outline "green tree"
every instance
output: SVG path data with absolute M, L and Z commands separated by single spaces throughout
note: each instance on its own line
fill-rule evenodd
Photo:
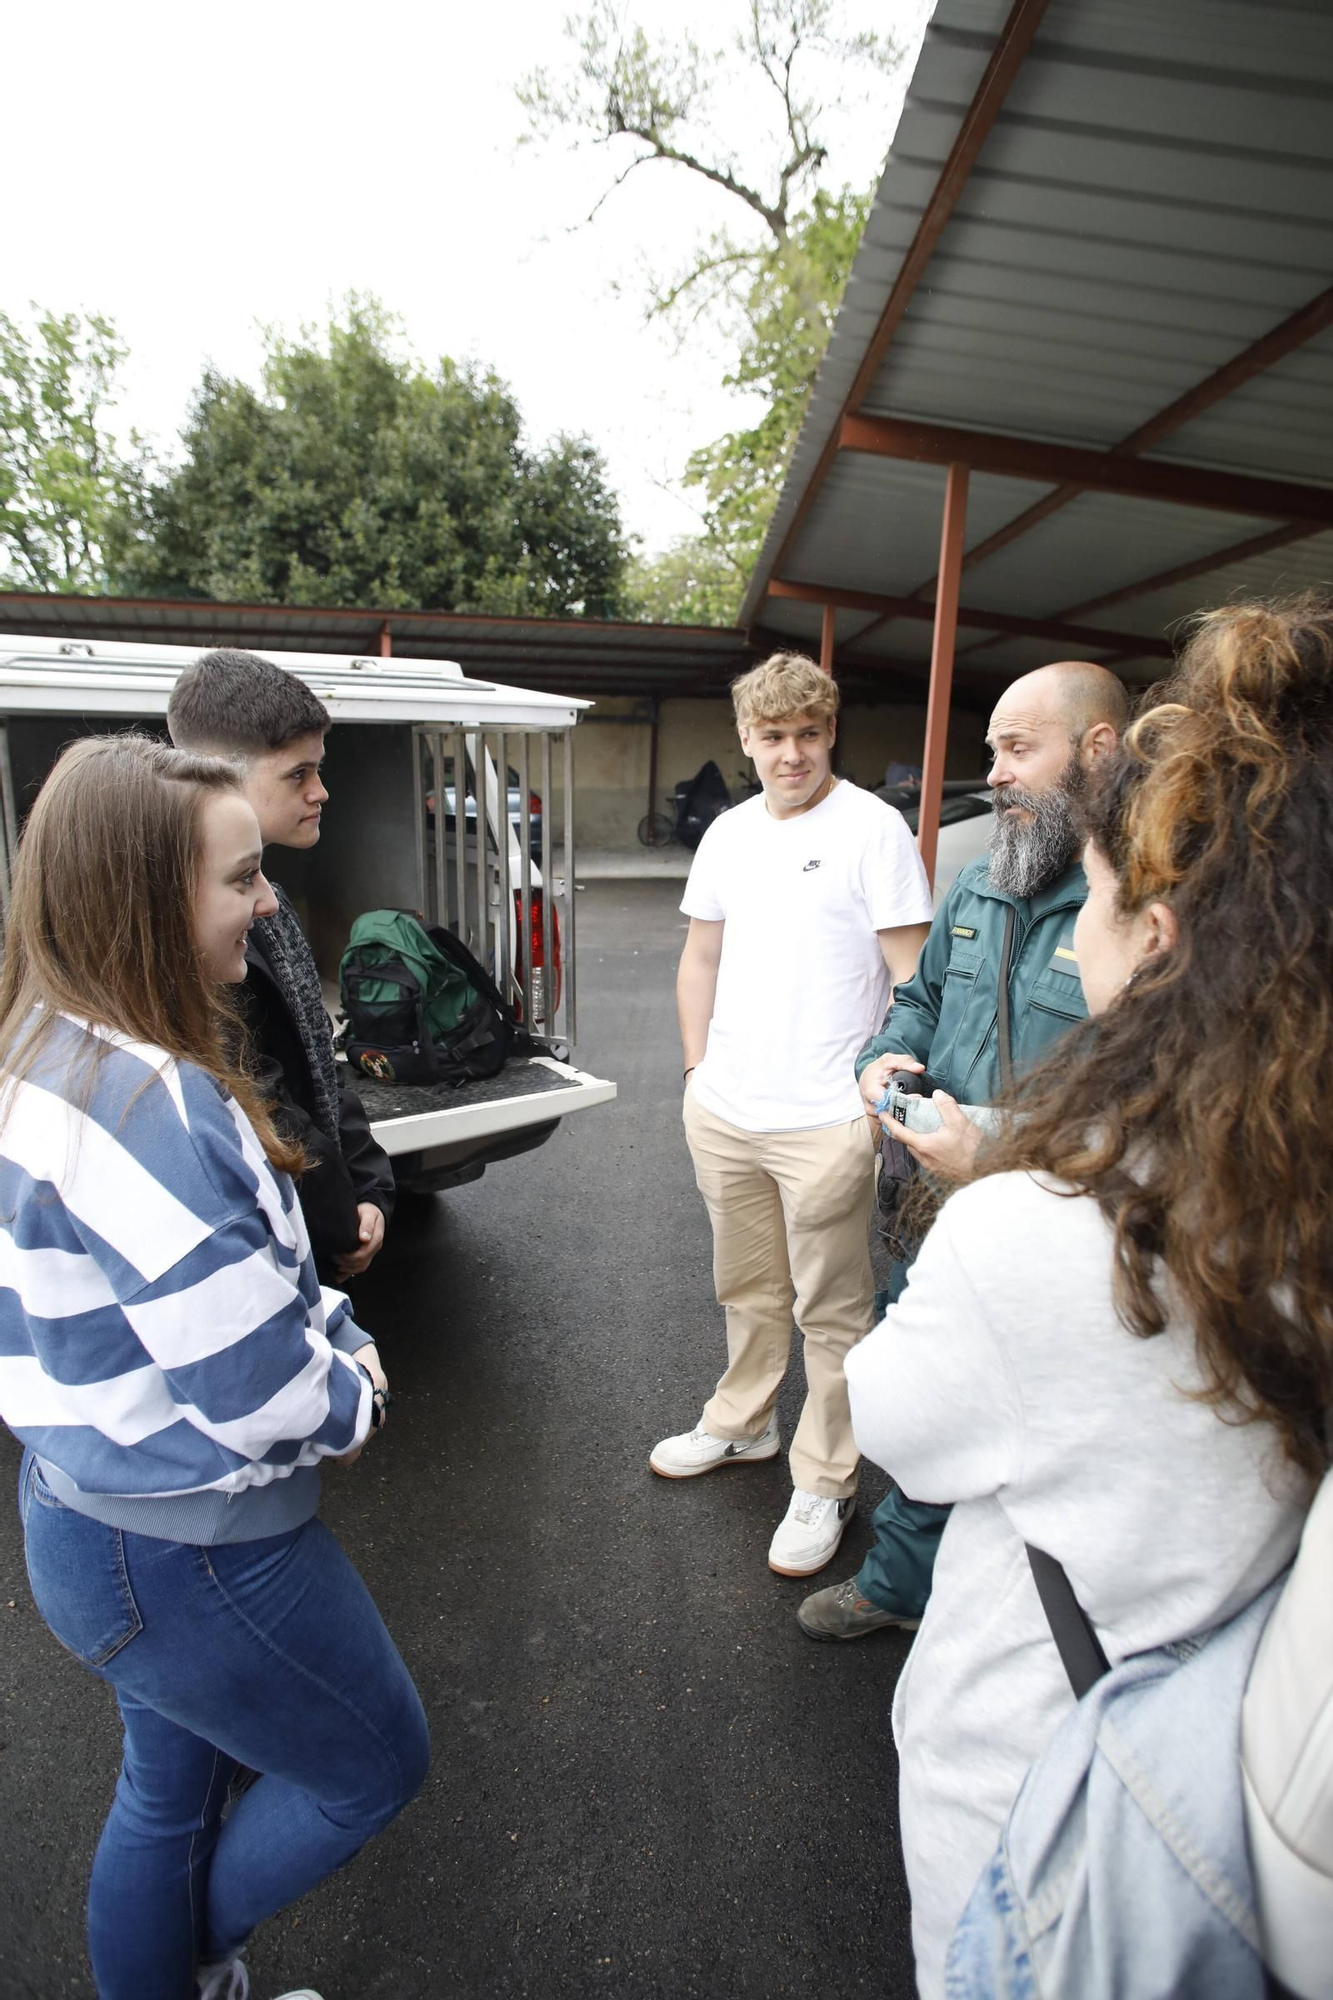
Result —
M 684 337 L 702 319 L 720 328 L 737 356 L 722 378 L 726 386 L 763 397 L 763 418 L 692 455 L 684 483 L 704 489 L 704 530 L 690 555 L 679 542 L 662 557 L 636 565 L 636 588 L 660 604 L 673 576 L 683 580 L 691 605 L 700 601 L 689 572 L 707 573 L 715 583 L 709 599 L 733 616 L 773 509 L 865 220 L 868 190 L 822 187 L 831 118 L 859 99 L 887 122 L 890 78 L 904 49 L 893 37 L 849 30 L 836 0 L 748 0 L 743 28 L 729 49 L 706 51 L 688 37 L 652 43 L 639 27 L 622 27 L 614 0 L 596 0 L 588 13 L 566 24 L 578 52 L 569 74 L 534 73 L 518 89 L 534 136 L 595 144 L 626 160 L 592 213 L 639 168 L 655 163 L 681 169 L 730 198 L 737 225 L 700 240 L 685 270 L 654 280 L 648 315 L 670 318 Z M 771 130 L 744 162 L 729 142 L 726 88 L 744 82 L 771 108 Z
M 117 519 L 132 505 L 142 485 L 145 460 L 132 433 L 130 454 L 122 454 L 106 428 L 105 413 L 116 402 L 116 374 L 126 354 L 110 321 L 98 315 L 56 314 L 34 307 L 35 321 L 27 330 L 0 312 L 0 580 L 5 586 L 51 592 L 102 591 L 108 582 L 108 547 Z
M 754 277 L 746 302 L 746 330 L 735 367 L 723 378 L 727 387 L 758 391 L 765 400 L 758 423 L 732 432 L 690 455 L 685 474 L 685 484 L 704 488 L 706 536 L 726 550 L 742 583 L 730 606 L 733 616 L 771 518 L 868 209 L 869 197 L 844 188 L 838 195 L 816 191 L 809 214 Z
M 294 342 L 269 334 L 260 389 L 206 371 L 183 433 L 184 459 L 149 494 L 118 561 L 121 587 L 155 594 L 318 605 L 351 604 L 517 614 L 613 616 L 620 610 L 627 545 L 601 459 L 586 439 L 561 437 L 535 452 L 524 442 L 519 411 L 504 384 L 488 370 L 443 359 L 430 371 L 395 351 L 398 327 L 373 300 L 352 297 L 321 338 L 306 328 Z
M 626 595 L 634 617 L 651 622 L 716 625 L 732 623 L 745 579 L 720 541 L 705 534 L 679 536 L 661 553 L 652 557 L 636 556 L 627 574 Z

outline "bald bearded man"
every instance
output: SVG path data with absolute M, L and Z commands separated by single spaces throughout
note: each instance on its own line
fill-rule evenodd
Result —
M 996 704 L 987 734 L 994 817 L 986 856 L 963 869 L 936 915 L 912 980 L 897 988 L 881 1031 L 865 1045 L 855 1064 L 869 1115 L 895 1071 L 923 1072 L 939 1087 L 934 1100 L 944 1122 L 937 1133 L 915 1136 L 896 1124 L 891 1129 L 926 1171 L 944 1182 L 965 1175 L 980 1136 L 957 1106 L 992 1102 L 1003 1086 L 997 1003 L 1002 977 L 1009 996 L 1009 1058 L 1018 1076 L 1086 1014 L 1073 941 L 1074 924 L 1087 892 L 1074 823 L 1074 803 L 1095 764 L 1114 749 L 1128 719 L 1126 691 L 1112 673 L 1094 663 L 1061 661 L 1016 680 Z M 797 1613 L 802 1629 L 815 1640 L 851 1639 L 891 1626 L 912 1629 L 919 1625 L 948 1508 L 916 1503 L 894 1486 L 874 1516 L 875 1540 L 857 1576 L 808 1596 Z M 907 1285 L 907 1257 L 895 1261 L 884 1303 L 891 1304 Z

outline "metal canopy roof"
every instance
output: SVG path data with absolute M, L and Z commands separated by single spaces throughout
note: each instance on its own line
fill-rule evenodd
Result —
M 838 674 L 927 668 L 947 465 L 968 464 L 957 651 L 959 692 L 979 696 L 1060 653 L 1103 659 L 1131 681 L 1160 676 L 1175 623 L 1194 610 L 1239 594 L 1329 584 L 1333 563 L 1333 7 L 1317 0 L 939 0 L 742 618 L 774 638 L 835 642 Z
M 614 694 L 668 695 L 718 692 L 755 660 L 746 634 L 740 629 L 358 609 L 249 605 L 0 592 L 0 647 L 8 634 L 36 634 L 72 643 L 114 641 L 180 645 L 193 655 L 210 646 L 237 645 L 265 652 L 299 652 L 413 660 L 453 660 L 470 675 L 515 686 L 589 698 Z

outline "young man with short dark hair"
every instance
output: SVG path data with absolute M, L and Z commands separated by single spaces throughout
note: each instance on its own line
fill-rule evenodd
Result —
M 276 883 L 272 884 L 279 906 L 274 915 L 256 920 L 247 942 L 247 977 L 238 995 L 249 1027 L 257 1072 L 284 1135 L 300 1143 L 313 1165 L 300 1178 L 300 1199 L 318 1266 L 341 1282 L 364 1271 L 378 1252 L 393 1205 L 394 1183 L 389 1159 L 374 1140 L 360 1099 L 340 1081 L 317 967 L 290 902 Z M 224 756 L 246 769 L 245 795 L 257 815 L 264 844 L 305 850 L 318 842 L 327 792 L 319 776 L 330 714 L 300 678 L 252 653 L 216 649 L 183 670 L 170 697 L 167 720 L 172 741 L 180 748 Z
M 769 1566 L 781 1575 L 809 1575 L 831 1560 L 851 1512 L 859 1459 L 851 1429 L 843 1361 L 871 1326 L 873 1295 L 868 1245 L 875 1151 L 851 1066 L 857 1050 L 882 1017 L 891 985 L 910 977 L 930 919 L 930 898 L 919 856 L 900 813 L 832 772 L 839 689 L 830 676 L 800 655 L 778 654 L 733 684 L 741 748 L 754 759 L 763 791 L 712 822 L 699 847 L 681 907 L 691 922 L 676 984 L 685 1076 L 684 1122 L 697 1180 L 713 1226 L 715 1291 L 726 1312 L 728 1366 L 693 1431 L 661 1440 L 648 1461 L 659 1476 L 682 1478 L 778 1455 L 777 1395 L 788 1366 L 793 1309 L 804 1339 L 807 1397 L 788 1455 L 795 1492 L 769 1549 Z

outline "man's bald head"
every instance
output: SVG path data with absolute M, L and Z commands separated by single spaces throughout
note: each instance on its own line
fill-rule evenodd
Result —
M 1114 749 L 1128 717 L 1128 702 L 1122 684 L 1106 669 L 1091 662 L 1067 661 L 1047 665 L 1020 678 L 1003 693 L 992 714 L 987 739 L 993 757 L 989 779 L 996 816 L 990 841 L 992 885 L 1007 893 L 1026 897 L 1059 874 L 1073 858 L 1077 846 L 1071 808 L 1091 765 Z
M 1122 734 L 1129 717 L 1129 701 L 1121 681 L 1105 667 L 1087 661 L 1066 661 L 1048 664 L 1020 678 L 1006 690 L 996 708 L 993 722 L 1003 714 L 1034 719 L 1059 719 L 1073 740 L 1080 741 L 1087 730 L 1099 724 L 1109 725 L 1117 738 Z

